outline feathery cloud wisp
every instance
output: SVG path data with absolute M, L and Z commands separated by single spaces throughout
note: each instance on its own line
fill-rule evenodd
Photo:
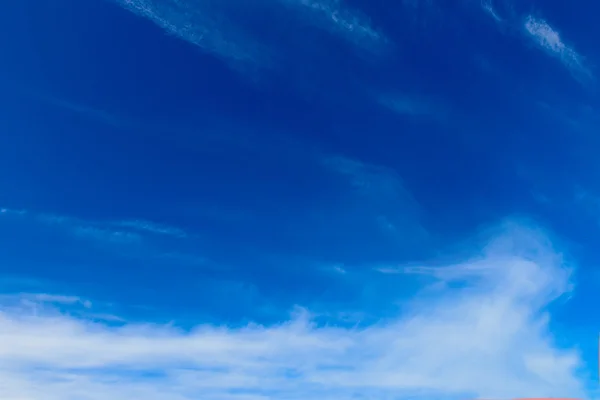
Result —
M 420 207 L 417 201 L 405 186 L 401 177 L 394 169 L 379 165 L 371 164 L 339 155 L 329 155 L 321 158 L 321 162 L 329 171 L 339 175 L 346 180 L 360 197 L 360 209 L 365 212 L 365 206 L 372 214 L 372 218 L 381 231 L 390 236 L 406 242 L 410 240 L 424 240 L 428 235 L 425 228 L 420 224 Z M 410 238 L 405 234 L 410 231 Z
M 307 17 L 316 24 L 342 37 L 355 45 L 371 51 L 376 51 L 381 49 L 383 44 L 387 44 L 388 40 L 381 32 L 374 28 L 370 20 L 364 15 L 356 10 L 352 10 L 344 6 L 342 0 L 280 0 L 286 5 L 299 8 L 299 10 L 304 11 L 308 13 Z
M 514 229 L 493 241 L 478 259 L 448 267 L 453 272 L 445 277 L 463 281 L 459 289 L 442 289 L 436 297 L 413 303 L 405 313 L 365 328 L 350 328 L 316 325 L 306 311 L 297 312 L 290 320 L 271 326 L 250 325 L 239 328 L 200 325 L 189 331 L 154 324 L 126 323 L 116 326 L 75 317 L 52 307 L 38 308 L 34 314 L 22 308 L 0 306 L 0 397 L 5 398 L 43 398 L 49 400 L 73 398 L 126 400 L 133 398 L 190 400 L 199 396 L 207 400 L 238 400 L 278 398 L 295 399 L 317 398 L 334 400 L 356 396 L 385 398 L 414 395 L 454 398 L 461 396 L 506 398 L 520 396 L 583 396 L 584 389 L 576 373 L 581 361 L 576 351 L 558 348 L 553 344 L 543 309 L 552 300 L 569 290 L 568 275 L 561 258 L 537 231 Z M 479 264 L 482 268 L 466 268 L 467 274 L 460 272 L 473 263 Z
M 0 208 L 0 215 L 28 218 L 32 220 L 46 225 L 59 227 L 65 229 L 72 234 L 78 237 L 91 239 L 108 242 L 121 243 L 138 243 L 142 241 L 142 234 L 147 234 L 169 236 L 177 238 L 187 238 L 187 233 L 183 230 L 176 227 L 164 225 L 145 220 L 100 221 L 90 221 L 63 215 L 38 213 L 33 212 L 26 210 L 16 210 L 5 208 Z
M 186 232 L 179 228 L 158 224 L 150 221 L 142 220 L 127 220 L 114 222 L 111 224 L 113 225 L 133 229 L 138 231 L 156 234 L 184 238 L 188 235 Z
M 494 9 L 491 0 L 481 0 L 481 5 L 484 11 L 488 13 L 496 22 L 502 22 L 502 18 L 500 18 Z
M 525 21 L 524 25 L 526 32 L 536 44 L 553 56 L 558 57 L 567 68 L 575 75 L 591 78 L 592 74 L 584 65 L 582 56 L 576 52 L 573 48 L 564 43 L 559 33 L 550 26 L 545 20 L 537 19 L 532 16 L 528 16 Z
M 386 95 L 382 96 L 378 96 L 377 101 L 383 106 L 397 114 L 410 117 L 426 118 L 440 122 L 447 119 L 448 111 L 435 100 L 426 98 L 422 96 L 387 95 Z
M 214 14 L 214 7 L 204 7 L 202 2 L 184 2 L 176 0 L 163 0 L 159 1 L 147 0 L 114 0 L 126 9 L 153 22 L 167 32 L 199 47 L 205 51 L 216 55 L 227 61 L 236 63 L 251 64 L 263 66 L 266 62 L 263 48 L 246 34 L 227 22 L 223 16 Z
M 358 190 L 364 193 L 378 196 L 393 197 L 403 196 L 407 195 L 400 177 L 394 170 L 381 166 L 369 164 L 356 160 L 342 156 L 338 156 L 334 155 L 323 158 L 322 163 L 333 172 L 346 176 L 351 184 Z

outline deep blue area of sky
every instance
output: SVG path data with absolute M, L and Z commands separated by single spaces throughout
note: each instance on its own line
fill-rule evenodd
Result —
M 576 275 L 580 289 L 559 322 L 589 326 L 591 314 L 578 311 L 588 308 L 598 282 L 600 197 L 598 90 L 595 79 L 579 80 L 557 59 L 518 33 L 501 27 L 475 2 L 424 2 L 411 6 L 399 1 L 348 1 L 348 5 L 362 10 L 393 44 L 381 58 L 357 49 L 324 30 L 301 26 L 262 9 L 245 23 L 277 53 L 277 66 L 243 71 L 106 0 L 7 1 L 0 16 L 0 207 L 34 213 L 67 216 L 83 221 L 148 220 L 186 230 L 188 238 L 152 237 L 140 244 L 105 244 L 83 240 L 36 221 L 12 218 L 0 225 L 0 267 L 4 291 L 35 281 L 113 303 L 139 307 L 135 314 L 235 322 L 248 320 L 274 321 L 298 303 L 324 312 L 355 311 L 378 317 L 392 311 L 396 299 L 410 296 L 418 286 L 401 275 L 383 275 L 374 269 L 422 262 L 457 253 L 463 242 L 481 229 L 511 217 L 532 220 L 555 233 L 582 267 Z M 593 73 L 600 58 L 598 50 L 600 2 L 523 1 L 512 4 L 515 15 L 540 15 L 561 33 L 561 38 L 578 50 Z M 330 171 L 320 160 L 333 156 L 383 168 L 398 175 L 403 194 L 375 193 L 352 186 L 352 179 Z M 373 100 L 379 95 L 421 98 L 428 110 L 422 114 L 397 112 Z M 499 13 L 508 10 L 507 2 L 496 2 Z

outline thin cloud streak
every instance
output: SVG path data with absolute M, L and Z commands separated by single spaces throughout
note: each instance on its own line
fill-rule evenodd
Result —
M 214 7 L 201 7 L 203 2 L 186 2 L 175 0 L 154 1 L 150 0 L 114 0 L 124 8 L 151 21 L 169 33 L 199 47 L 206 52 L 211 53 L 227 61 L 234 63 L 237 67 L 244 65 L 266 66 L 265 49 L 246 34 L 226 21 L 222 15 L 214 14 Z
M 187 233 L 183 230 L 176 227 L 159 224 L 151 221 L 143 220 L 101 221 L 90 221 L 68 216 L 43 213 L 36 213 L 26 210 L 16 210 L 5 208 L 0 208 L 0 216 L 27 218 L 36 222 L 65 229 L 72 234 L 78 237 L 84 238 L 88 238 L 100 241 L 118 243 L 139 243 L 143 241 L 142 235 L 155 235 L 168 236 L 180 239 L 184 239 L 188 237 Z
M 395 198 L 400 196 L 404 197 L 408 194 L 404 187 L 401 177 L 393 170 L 382 166 L 370 164 L 343 156 L 335 155 L 322 158 L 323 165 L 330 170 L 347 178 L 351 185 L 356 188 L 359 192 L 375 196 L 382 196 Z
M 383 34 L 374 27 L 368 17 L 356 10 L 352 10 L 344 6 L 342 0 L 280 0 L 286 5 L 308 13 L 307 18 L 314 23 L 333 33 L 342 37 L 353 44 L 369 51 L 380 51 L 389 41 Z
M 128 228 L 144 232 L 156 234 L 161 235 L 183 238 L 187 237 L 187 233 L 179 228 L 158 224 L 150 221 L 142 220 L 127 220 L 125 221 L 119 221 L 112 223 L 117 226 Z
M 153 22 L 167 32 L 199 47 L 204 51 L 215 55 L 237 68 L 269 68 L 273 66 L 273 51 L 250 31 L 242 28 L 243 24 L 236 23 L 227 19 L 227 4 L 209 6 L 202 2 L 186 2 L 175 0 L 154 1 L 150 0 L 114 0 L 117 4 L 130 11 Z M 339 0 L 280 0 L 259 5 L 271 8 L 284 6 L 287 10 L 299 15 L 301 19 L 344 39 L 357 47 L 370 52 L 379 52 L 389 44 L 389 40 L 373 26 L 368 17 L 358 11 L 348 8 Z
M 501 17 L 497 14 L 493 7 L 492 2 L 491 0 L 482 0 L 481 3 L 482 8 L 495 20 L 498 22 L 502 22 L 503 21 Z
M 585 58 L 563 40 L 560 33 L 549 24 L 546 20 L 529 15 L 518 17 L 515 14 L 514 10 L 510 9 L 509 16 L 505 18 L 500 17 L 493 5 L 491 0 L 481 0 L 481 9 L 487 14 L 492 17 L 499 27 L 504 28 L 510 28 L 508 31 L 516 30 L 522 34 L 548 54 L 559 59 L 562 63 L 571 73 L 574 78 L 581 82 L 588 82 L 595 79 L 594 75 L 590 69 L 585 64 Z
M 559 58 L 566 67 L 576 76 L 584 76 L 588 78 L 594 78 L 591 72 L 584 64 L 583 57 L 563 41 L 559 33 L 548 24 L 545 20 L 536 18 L 530 15 L 525 20 L 524 27 L 526 32 L 532 40 L 549 54 Z
M 87 309 L 92 307 L 91 301 L 76 296 L 68 295 L 62 295 L 43 293 L 21 293 L 16 295 L 0 295 L 0 303 L 6 306 L 12 302 L 22 307 L 32 307 L 36 310 L 38 306 L 50 305 L 59 306 L 68 306 L 73 307 L 80 306 Z
M 396 114 L 407 117 L 419 118 L 425 120 L 433 120 L 437 122 L 442 122 L 446 121 L 449 113 L 447 109 L 434 100 L 421 96 L 391 95 L 383 95 L 377 97 L 377 101 L 383 106 Z
M 585 396 L 583 385 L 576 372 L 582 363 L 577 351 L 554 346 L 544 310 L 548 303 L 569 291 L 569 274 L 561 257 L 538 231 L 521 227 L 514 227 L 489 243 L 476 259 L 442 268 L 451 268 L 453 278 L 465 283 L 460 289 L 443 289 L 435 298 L 417 299 L 406 307 L 406 313 L 364 328 L 349 328 L 316 325 L 308 311 L 299 308 L 288 321 L 268 326 L 251 324 L 238 328 L 204 325 L 185 331 L 169 325 L 127 323 L 117 326 L 75 317 L 58 307 L 33 314 L 28 309 L 0 306 L 0 397 L 5 398 L 43 398 L 48 400 L 81 397 L 91 400 L 144 398 L 150 400 L 203 398 L 209 400 L 267 399 L 272 398 L 300 399 L 313 398 L 336 400 L 357 397 L 389 399 L 407 396 L 506 398 L 521 396 Z M 472 263 L 480 264 L 482 268 L 464 268 Z M 493 272 L 479 275 L 479 269 Z
M 380 231 L 393 239 L 404 243 L 427 240 L 428 236 L 427 231 L 420 221 L 421 209 L 419 204 L 410 191 L 406 188 L 400 175 L 393 169 L 384 166 L 366 163 L 362 161 L 339 155 L 328 155 L 321 158 L 321 164 L 332 173 L 336 174 L 345 179 L 359 197 L 361 210 L 370 209 L 373 214 L 373 221 Z
M 84 239 L 89 239 L 100 242 L 120 244 L 138 244 L 142 242 L 142 236 L 137 233 L 124 230 L 112 229 L 109 226 L 91 221 L 87 221 L 67 216 L 51 214 L 36 214 L 28 213 L 34 220 L 50 226 L 55 226 L 64 229 L 68 232 L 76 237 Z

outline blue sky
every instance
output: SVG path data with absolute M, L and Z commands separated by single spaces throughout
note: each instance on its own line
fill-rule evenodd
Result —
M 600 280 L 600 202 L 598 48 L 600 3 L 582 2 L 491 0 L 377 0 L 225 0 L 25 0 L 3 4 L 0 25 L 0 397 L 6 399 L 291 400 L 302 399 L 509 398 L 519 396 L 561 396 L 596 398 L 598 326 L 593 309 Z

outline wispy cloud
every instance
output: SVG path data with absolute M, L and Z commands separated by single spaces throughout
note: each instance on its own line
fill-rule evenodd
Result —
M 51 226 L 63 229 L 76 237 L 102 242 L 128 244 L 141 243 L 142 237 L 137 233 L 118 229 L 114 229 L 105 224 L 80 219 L 68 216 L 52 214 L 26 212 L 28 216 L 35 221 Z
M 343 156 L 334 155 L 325 157 L 322 160 L 323 164 L 332 171 L 346 177 L 353 187 L 363 193 L 378 196 L 392 197 L 405 196 L 408 194 L 404 187 L 401 177 L 392 169 L 377 165 L 370 164 Z
M 387 95 L 378 96 L 377 101 L 383 106 L 400 115 L 426 119 L 437 121 L 442 121 L 446 119 L 448 113 L 446 109 L 439 104 L 439 102 L 420 96 Z
M 548 24 L 545 20 L 536 18 L 530 15 L 525 19 L 524 26 L 525 30 L 528 35 L 535 43 L 549 54 L 560 59 L 565 66 L 577 77 L 581 77 L 592 78 L 593 76 L 590 70 L 585 66 L 583 57 L 579 54 L 571 47 L 565 43 L 558 32 Z
M 5 208 L 0 208 L 0 215 L 25 215 L 26 213 L 26 211 L 25 210 L 21 210 Z
M 488 13 L 496 22 L 502 22 L 503 20 L 497 13 L 494 8 L 491 0 L 481 0 L 481 5 L 484 11 Z
M 524 32 L 525 36 L 548 54 L 559 59 L 566 68 L 570 71 L 574 78 L 580 81 L 587 81 L 595 78 L 592 72 L 585 64 L 585 58 L 580 54 L 570 45 L 566 43 L 560 33 L 554 28 L 544 19 L 529 15 L 518 17 L 516 12 L 507 2 L 503 2 L 506 17 L 501 17 L 494 5 L 492 0 L 481 0 L 481 9 L 495 20 L 498 26 L 504 29 L 508 28 L 507 32 L 511 31 Z
M 71 227 L 71 232 L 75 235 L 82 238 L 88 238 L 102 242 L 125 243 L 139 243 L 143 240 L 140 235 L 132 232 L 118 231 L 91 226 L 78 226 L 76 225 Z
M 112 222 L 112 225 L 119 226 L 136 230 L 156 234 L 184 238 L 188 235 L 184 230 L 175 227 L 158 224 L 150 221 L 142 220 L 127 220 L 123 221 Z
M 0 208 L 0 215 L 8 216 L 23 217 L 47 225 L 61 228 L 78 237 L 91 239 L 104 242 L 123 243 L 133 244 L 142 242 L 142 234 L 158 235 L 169 236 L 177 238 L 187 238 L 187 233 L 179 228 L 160 224 L 144 220 L 100 221 L 85 220 L 69 216 L 44 213 L 37 213 L 26 210 L 16 210 L 5 208 Z
M 247 34 L 226 20 L 225 16 L 218 13 L 218 7 L 207 2 L 168 0 L 157 1 L 153 0 L 114 0 L 123 7 L 141 16 L 150 20 L 170 34 L 192 43 L 205 51 L 213 54 L 227 61 L 233 62 L 238 66 L 242 64 L 250 64 L 263 67 L 267 61 L 264 48 Z
M 85 117 L 114 127 L 121 128 L 132 125 L 131 121 L 99 108 L 89 106 L 84 104 L 76 103 L 47 95 L 33 93 L 32 95 L 49 104 L 67 110 Z
M 391 238 L 405 242 L 416 240 L 418 241 L 426 239 L 428 235 L 426 230 L 420 222 L 420 207 L 417 201 L 406 187 L 400 175 L 393 168 L 367 163 L 359 160 L 337 155 L 330 155 L 321 158 L 322 164 L 330 171 L 344 178 L 360 197 L 360 207 L 363 212 L 372 213 L 372 219 L 380 231 Z
M 343 38 L 355 45 L 371 51 L 380 51 L 389 41 L 383 34 L 375 28 L 369 18 L 357 10 L 354 10 L 344 5 L 343 0 L 280 0 L 286 5 L 307 13 L 307 18 L 317 25 L 322 27 Z
M 169 33 L 193 44 L 207 52 L 211 53 L 236 66 L 251 65 L 255 67 L 272 67 L 272 50 L 250 30 L 243 28 L 246 24 L 228 20 L 228 4 L 223 4 L 193 1 L 165 0 L 160 1 L 146 0 L 114 0 L 123 7 L 153 22 Z M 389 42 L 385 36 L 375 28 L 365 15 L 344 5 L 342 0 L 281 0 L 274 2 L 258 2 L 256 7 L 262 10 L 266 7 L 274 9 L 283 6 L 312 24 L 343 38 L 354 45 L 372 52 L 380 51 Z
M 418 299 L 407 305 L 406 312 L 391 319 L 362 328 L 347 328 L 316 324 L 308 311 L 298 309 L 287 322 L 266 326 L 252 324 L 242 327 L 200 325 L 190 330 L 149 323 L 125 323 L 115 326 L 61 312 L 60 308 L 37 310 L 0 306 L 0 397 L 5 398 L 43 398 L 49 400 L 72 398 L 128 400 L 132 398 L 190 400 L 200 397 L 207 400 L 264 400 L 272 398 L 301 399 L 314 398 L 335 400 L 354 397 L 388 399 L 403 397 L 471 398 L 507 398 L 521 396 L 584 396 L 583 383 L 576 374 L 582 362 L 576 351 L 557 347 L 553 342 L 544 308 L 548 303 L 568 290 L 568 276 L 560 256 L 538 232 L 525 229 L 505 233 L 491 242 L 476 260 L 449 266 L 457 279 L 465 269 L 476 276 L 460 289 L 445 289 L 434 298 Z M 482 266 L 478 270 L 467 267 L 474 262 Z M 493 271 L 480 275 L 479 270 Z
M 27 293 L 21 293 L 23 294 L 9 296 L 11 300 L 19 299 L 22 304 L 28 305 L 44 303 L 49 304 L 65 306 L 73 306 L 79 305 L 87 309 L 91 308 L 92 304 L 90 300 L 83 299 L 79 297 L 70 295 L 60 295 L 44 293 L 35 293 L 31 294 Z

